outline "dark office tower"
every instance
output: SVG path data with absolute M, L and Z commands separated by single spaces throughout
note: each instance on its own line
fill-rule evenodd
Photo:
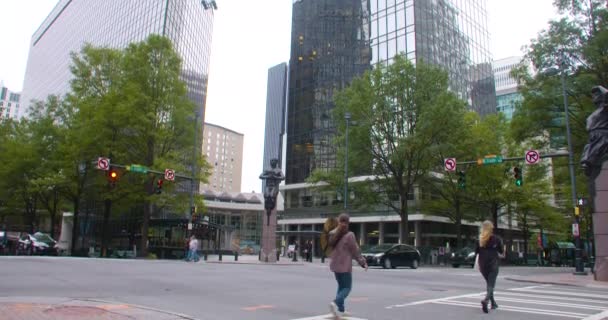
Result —
M 369 25 L 369 6 L 367 0 L 297 0 L 293 2 L 292 19 L 291 52 L 289 67 L 289 77 L 286 160 L 286 184 L 301 183 L 316 169 L 332 169 L 336 167 L 336 149 L 332 144 L 335 133 L 335 121 L 341 120 L 331 118 L 334 94 L 349 85 L 350 81 L 370 68 Z
M 281 166 L 282 160 L 282 151 L 283 137 L 285 133 L 285 115 L 286 109 L 287 77 L 288 68 L 286 63 L 282 63 L 273 67 L 268 70 L 267 93 L 265 130 L 264 151 L 262 171 L 270 167 L 270 160 L 274 158 L 279 159 L 279 166 Z M 262 190 L 265 188 L 264 181 L 262 183 Z
M 384 62 L 389 63 L 397 53 L 404 53 L 412 62 L 420 61 L 441 66 L 448 72 L 451 90 L 468 103 L 472 109 L 483 115 L 495 112 L 496 103 L 493 72 L 491 67 L 492 59 L 489 51 L 490 41 L 487 23 L 486 0 L 370 0 L 371 26 L 372 63 Z
M 174 48 L 182 60 L 182 79 L 186 82 L 189 96 L 197 106 L 201 131 L 204 120 L 204 115 L 214 14 L 215 1 L 207 0 L 137 0 L 133 1 L 115 0 L 59 0 L 55 7 L 32 36 L 23 88 L 22 103 L 26 109 L 32 99 L 45 100 L 49 94 L 62 95 L 69 91 L 71 75 L 69 66 L 71 62 L 70 52 L 79 52 L 86 42 L 96 46 L 105 46 L 115 48 L 124 48 L 133 42 L 144 41 L 151 33 L 166 36 L 173 42 Z

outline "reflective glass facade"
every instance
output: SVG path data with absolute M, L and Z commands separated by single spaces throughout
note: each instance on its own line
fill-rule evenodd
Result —
M 398 53 L 403 53 L 414 62 L 421 61 L 441 66 L 449 73 L 450 89 L 456 93 L 476 111 L 482 114 L 494 113 L 496 109 L 494 81 L 491 62 L 490 41 L 487 23 L 486 0 L 370 0 L 372 63 L 388 62 Z
M 289 81 L 286 158 L 286 184 L 302 182 L 316 169 L 331 169 L 336 167 L 336 150 L 332 143 L 335 127 L 331 118 L 331 111 L 334 106 L 333 99 L 335 92 L 347 86 L 353 78 L 361 74 L 370 67 L 371 54 L 369 44 L 369 8 L 367 0 L 298 0 L 293 2 L 292 19 L 291 54 L 289 66 Z
M 288 68 L 286 63 L 282 63 L 273 67 L 268 70 L 266 106 L 264 153 L 262 167 L 260 171 L 261 172 L 270 167 L 270 160 L 274 158 L 279 159 L 279 166 L 282 166 L 282 155 L 283 153 L 282 144 L 285 132 L 285 122 L 287 83 L 287 76 Z M 265 180 L 262 180 L 262 190 L 265 190 Z
M 503 113 L 508 121 L 512 119 L 515 111 L 519 105 L 523 100 L 523 96 L 517 92 L 513 92 L 515 93 L 510 93 L 497 96 L 497 111 Z
M 205 10 L 200 0 L 139 0 L 135 1 L 113 0 L 60 0 L 56 6 L 34 34 L 32 38 L 23 89 L 22 103 L 27 107 L 32 99 L 43 100 L 50 94 L 62 95 L 68 92 L 71 75 L 69 68 L 71 61 L 69 52 L 79 52 L 84 43 L 115 48 L 123 48 L 132 42 L 144 41 L 150 34 L 165 35 L 173 41 L 174 47 L 182 59 L 182 79 L 187 83 L 189 97 L 197 104 L 201 116 L 201 129 L 204 118 L 204 114 L 211 44 L 213 19 L 213 9 Z

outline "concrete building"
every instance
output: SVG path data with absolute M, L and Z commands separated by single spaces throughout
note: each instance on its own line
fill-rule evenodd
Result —
M 241 180 L 243 160 L 243 151 L 244 135 L 229 129 L 209 123 L 205 123 L 203 137 L 203 152 L 206 156 L 207 161 L 212 167 L 212 173 L 209 179 L 209 184 L 201 186 L 203 190 L 212 190 L 218 192 L 241 192 Z
M 201 125 L 204 121 L 205 106 L 212 36 L 215 1 L 147 0 L 130 1 L 114 0 L 60 0 L 33 35 L 31 41 L 23 88 L 22 105 L 27 108 L 32 99 L 44 101 L 49 94 L 62 96 L 70 90 L 70 52 L 79 52 L 85 43 L 114 48 L 123 48 L 133 42 L 144 41 L 151 33 L 169 37 L 182 60 L 182 78 L 187 84 L 189 97 L 196 103 Z
M 496 97 L 497 111 L 503 113 L 508 120 L 511 120 L 518 105 L 523 99 L 522 95 L 518 92 L 516 80 L 510 75 L 511 71 L 521 63 L 522 57 L 515 56 L 497 60 L 494 61 L 493 65 L 493 69 L 496 86 Z
M 3 82 L 0 82 L 0 120 L 9 118 L 14 119 L 19 119 L 25 110 L 21 104 L 21 94 L 17 92 L 14 92 L 5 87 Z

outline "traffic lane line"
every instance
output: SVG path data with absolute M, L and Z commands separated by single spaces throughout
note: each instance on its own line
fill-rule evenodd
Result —
M 514 302 L 526 304 L 544 305 L 562 307 L 567 308 L 582 309 L 597 310 L 602 311 L 606 310 L 606 306 L 599 306 L 580 304 L 567 303 L 563 302 L 548 301 L 538 300 L 522 299 L 501 297 L 497 295 L 499 301 Z M 473 298 L 472 296 L 467 299 Z
M 521 297 L 525 297 L 541 299 L 556 300 L 564 300 L 572 302 L 576 302 L 593 303 L 605 305 L 606 302 L 592 299 L 576 298 L 569 296 L 551 296 L 538 294 L 522 293 L 518 292 L 496 291 L 495 295 L 502 298 L 503 296 L 510 297 L 508 296 Z

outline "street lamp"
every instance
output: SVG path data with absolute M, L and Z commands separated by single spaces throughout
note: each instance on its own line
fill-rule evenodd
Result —
M 349 123 L 351 118 L 351 114 L 350 112 L 346 112 L 344 116 L 346 122 L 345 141 L 345 152 L 344 173 L 344 191 L 343 195 L 344 201 L 344 210 L 348 209 L 347 208 L 348 194 L 348 141 L 349 127 Z
M 571 199 L 574 210 L 576 210 L 577 204 L 576 175 L 575 177 L 573 154 L 573 150 L 571 138 L 571 132 L 569 118 L 569 111 L 566 84 L 565 59 L 563 53 L 562 54 L 559 69 L 553 67 L 548 69 L 544 74 L 553 75 L 560 73 L 561 82 L 565 117 L 568 152 L 568 160 L 569 172 L 571 183 Z M 587 275 L 582 264 L 582 256 L 580 238 L 580 231 L 575 234 L 573 234 L 575 242 L 575 275 Z M 579 217 L 575 212 L 574 217 L 574 223 L 578 229 L 579 221 Z

